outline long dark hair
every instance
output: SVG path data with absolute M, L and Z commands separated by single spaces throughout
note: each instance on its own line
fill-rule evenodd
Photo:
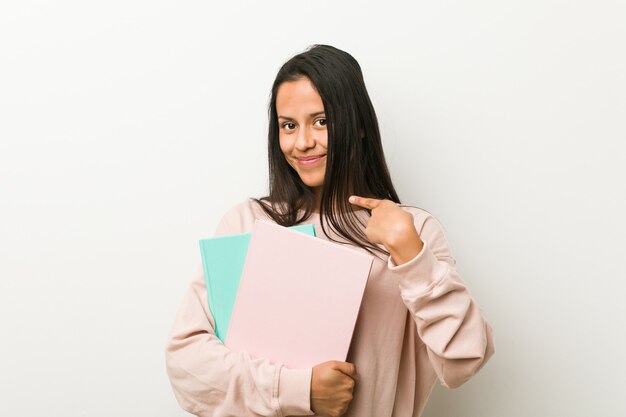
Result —
M 269 108 L 268 154 L 269 164 L 269 196 L 255 200 L 276 223 L 285 226 L 291 226 L 307 220 L 315 208 L 315 196 L 312 190 L 302 182 L 295 170 L 287 163 L 279 144 L 279 128 L 276 101 L 278 88 L 284 82 L 307 78 L 312 82 L 323 102 L 327 123 L 328 141 L 326 167 L 319 208 L 322 231 L 331 239 L 325 225 L 347 241 L 365 249 L 371 253 L 377 252 L 388 253 L 366 240 L 363 221 L 356 215 L 348 201 L 349 195 L 357 195 L 400 202 L 394 187 L 385 161 L 377 118 L 366 88 L 360 66 L 350 54 L 329 45 L 314 45 L 290 59 L 280 68 L 272 87 Z

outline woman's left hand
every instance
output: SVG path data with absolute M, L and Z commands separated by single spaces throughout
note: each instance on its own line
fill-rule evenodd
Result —
M 367 224 L 365 231 L 366 236 L 369 241 L 374 244 L 382 244 L 389 252 L 396 265 L 401 265 L 411 260 L 421 252 L 423 243 L 413 223 L 413 216 L 408 212 L 404 210 L 392 201 L 361 197 L 357 196 L 351 196 L 348 201 L 354 205 L 371 210 L 371 216 Z

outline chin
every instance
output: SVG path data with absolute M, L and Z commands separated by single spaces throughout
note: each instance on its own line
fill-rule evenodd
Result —
M 301 177 L 302 182 L 308 187 L 311 188 L 317 188 L 322 186 L 323 184 L 323 179 L 315 179 L 303 178 Z

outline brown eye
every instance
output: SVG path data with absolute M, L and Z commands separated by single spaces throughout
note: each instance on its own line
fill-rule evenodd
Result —
M 319 119 L 314 122 L 319 126 L 326 126 L 327 122 L 326 119 L 322 119 L 324 118 L 320 119 Z
M 287 130 L 291 130 L 295 129 L 295 124 L 290 122 L 289 122 L 282 124 L 283 129 Z

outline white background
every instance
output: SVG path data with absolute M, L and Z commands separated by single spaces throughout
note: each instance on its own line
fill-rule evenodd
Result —
M 626 337 L 625 230 L 626 3 L 615 0 L 555 0 L 392 2 L 223 2 L 126 0 L 102 2 L 68 1 L 6 1 L 0 10 L 0 416 L 182 416 L 166 378 L 163 348 L 178 305 L 200 262 L 197 239 L 210 236 L 223 212 L 248 197 L 266 195 L 266 105 L 272 80 L 283 61 L 312 43 L 328 43 L 348 51 L 359 61 L 380 120 L 388 162 L 402 200 L 429 210 L 443 223 L 460 270 L 495 331 L 496 355 L 474 379 L 455 391 L 436 387 L 424 417 L 625 416 Z

